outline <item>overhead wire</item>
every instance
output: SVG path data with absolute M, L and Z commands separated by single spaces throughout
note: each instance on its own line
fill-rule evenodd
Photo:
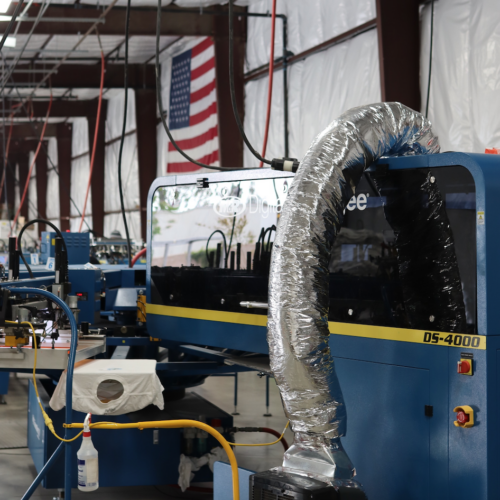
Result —
M 8 81 L 18 63 L 27 47 L 35 30 L 50 4 L 50 0 L 49 1 L 45 0 L 42 4 L 42 6 L 39 11 L 36 18 L 23 46 L 12 64 L 9 66 L 7 74 L 2 77 L 0 92 L 1 90 L 3 92 Z
M 186 159 L 190 162 L 202 168 L 221 171 L 228 171 L 235 170 L 235 168 L 229 167 L 222 167 L 205 164 L 192 158 L 179 147 L 172 134 L 167 124 L 163 104 L 161 88 L 161 80 L 159 56 L 160 54 L 160 43 L 162 0 L 158 0 L 157 13 L 156 38 L 156 53 L 155 60 L 156 82 L 156 92 L 161 121 L 164 129 L 170 141 L 177 151 Z
M 24 0 L 19 0 L 5 31 L 3 34 L 2 38 L 0 41 L 0 51 L 2 50 L 6 40 L 8 36 L 9 35 L 23 5 Z
M 96 28 L 99 43 L 101 50 L 101 70 L 100 87 L 95 129 L 89 172 L 89 176 L 85 198 L 79 227 L 78 232 L 81 232 L 85 216 L 88 198 L 92 179 L 96 149 L 97 145 L 100 120 L 101 109 L 103 96 L 104 78 L 105 72 L 105 63 L 104 54 L 99 34 Z
M 37 84 L 32 91 L 28 96 L 22 98 L 25 103 L 34 96 L 36 92 L 64 63 L 70 56 L 96 28 L 103 18 L 105 18 L 109 11 L 114 7 L 118 0 L 112 0 L 110 4 L 103 10 L 100 16 L 95 18 L 95 21 L 87 31 L 83 34 L 72 48 L 60 59 L 58 63 L 53 66 Z
M 234 80 L 234 31 L 233 8 L 233 0 L 229 0 L 229 16 L 228 14 L 229 22 L 229 72 L 230 94 L 233 112 L 240 134 L 246 145 L 253 155 L 261 162 L 266 164 L 271 165 L 271 161 L 266 159 L 257 152 L 253 147 L 247 137 L 244 130 L 239 113 L 236 100 L 236 96 Z
M 122 161 L 125 136 L 127 121 L 128 95 L 128 58 L 129 36 L 129 32 L 130 10 L 131 0 L 127 0 L 126 16 L 125 23 L 125 50 L 124 73 L 124 109 L 122 130 L 118 160 L 118 182 L 120 202 L 121 209 L 127 244 L 128 266 L 132 268 L 131 244 L 129 231 L 124 202 L 122 179 Z
M 264 134 L 264 140 L 263 145 L 262 156 L 265 157 L 267 148 L 268 138 L 270 123 L 272 101 L 274 66 L 275 33 L 277 0 L 273 0 L 271 27 L 270 57 L 269 69 L 268 84 L 268 98 L 267 105 L 266 122 Z M 259 167 L 262 168 L 264 163 L 261 160 Z

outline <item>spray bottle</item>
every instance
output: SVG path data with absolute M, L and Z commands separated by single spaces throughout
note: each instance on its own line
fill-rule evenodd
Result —
M 84 423 L 84 428 L 82 444 L 77 454 L 78 472 L 78 489 L 82 491 L 88 492 L 97 490 L 99 486 L 98 477 L 98 453 L 93 444 L 91 438 L 90 426 L 91 418 L 90 412 L 86 417 Z

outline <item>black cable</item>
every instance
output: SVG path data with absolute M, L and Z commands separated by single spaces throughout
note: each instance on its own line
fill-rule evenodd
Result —
M 206 253 L 207 261 L 210 262 L 208 250 L 209 243 L 211 239 L 216 233 L 220 233 L 222 235 L 224 244 L 224 249 L 226 256 L 226 261 L 227 259 L 227 243 L 226 238 L 224 234 L 221 230 L 215 230 L 209 237 L 207 241 L 206 248 Z
M 129 232 L 124 203 L 122 180 L 122 158 L 126 127 L 127 119 L 128 95 L 128 56 L 129 34 L 130 6 L 132 0 L 127 0 L 126 18 L 125 25 L 125 50 L 124 73 L 124 88 L 125 92 L 124 111 L 123 123 L 118 160 L 118 179 L 121 210 L 125 229 L 127 245 L 128 261 L 129 267 L 132 267 L 131 245 Z
M 268 229 L 270 229 L 267 243 L 266 247 L 266 251 L 268 251 L 270 250 L 270 246 L 271 238 L 273 230 L 276 231 L 276 227 L 277 226 L 273 225 Z
M 233 216 L 233 221 L 232 228 L 230 236 L 228 248 L 226 253 L 225 264 L 226 269 L 227 267 L 227 263 L 228 259 L 231 249 L 234 232 L 236 219 L 236 212 Z M 239 183 L 238 186 L 238 190 L 236 194 L 237 198 L 238 196 L 239 198 L 240 194 L 241 183 Z
M 431 5 L 431 16 L 430 39 L 429 63 L 429 71 L 428 80 L 427 93 L 426 104 L 425 117 L 428 118 L 429 105 L 430 97 L 431 79 L 432 65 L 433 43 L 434 19 L 434 0 L 432 0 Z
M 271 161 L 264 158 L 252 147 L 244 131 L 237 107 L 235 92 L 234 77 L 234 43 L 233 8 L 233 0 L 229 0 L 229 69 L 230 93 L 233 111 L 234 115 L 240 134 L 251 153 L 261 162 L 271 165 Z
M 20 12 L 24 2 L 24 0 L 19 0 L 19 1 L 6 29 L 0 42 L 0 51 L 1 51 L 10 32 L 16 20 L 16 19 Z
M 42 218 L 37 218 L 39 219 L 34 219 L 25 223 L 19 233 L 18 238 L 18 249 L 21 258 L 27 269 L 31 279 L 35 278 L 32 271 L 25 258 L 22 251 L 22 236 L 27 227 L 33 224 L 38 223 L 44 223 L 52 228 L 56 233 L 62 240 L 62 242 L 66 256 L 66 261 L 68 258 L 68 253 L 66 243 L 60 230 L 51 222 L 47 220 Z
M 238 170 L 231 167 L 219 167 L 208 165 L 193 159 L 178 146 L 166 122 L 161 92 L 161 81 L 159 57 L 160 51 L 161 11 L 161 0 L 158 0 L 157 15 L 156 40 L 156 55 L 155 59 L 156 81 L 156 89 L 157 99 L 161 120 L 166 133 L 169 139 L 177 151 L 190 162 L 202 168 L 204 168 L 221 171 L 227 171 Z

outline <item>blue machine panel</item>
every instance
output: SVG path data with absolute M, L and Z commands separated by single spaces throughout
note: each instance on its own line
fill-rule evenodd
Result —
M 430 446 L 430 417 L 425 416 L 424 409 L 430 400 L 430 376 L 428 370 L 349 359 L 336 358 L 336 366 L 340 382 L 343 389 L 348 416 L 348 432 L 342 443 L 356 467 L 358 480 L 363 484 L 370 500 L 402 499 L 409 500 L 418 500 L 429 498 Z
M 90 248 L 90 233 L 85 233 L 63 232 L 62 234 L 68 250 L 68 256 L 69 264 L 85 264 L 89 262 Z M 57 235 L 55 232 L 42 232 L 41 241 L 41 247 L 40 260 L 42 264 L 46 264 L 48 258 L 55 256 L 55 239 Z

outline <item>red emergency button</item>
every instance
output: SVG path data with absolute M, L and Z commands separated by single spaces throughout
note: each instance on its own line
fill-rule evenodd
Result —
M 473 408 L 467 405 L 463 405 L 461 406 L 455 407 L 453 411 L 456 413 L 456 421 L 453 422 L 456 427 L 469 428 L 474 426 L 474 412 Z
M 471 371 L 471 365 L 470 361 L 466 360 L 461 360 L 457 362 L 457 373 L 462 374 L 469 374 Z

